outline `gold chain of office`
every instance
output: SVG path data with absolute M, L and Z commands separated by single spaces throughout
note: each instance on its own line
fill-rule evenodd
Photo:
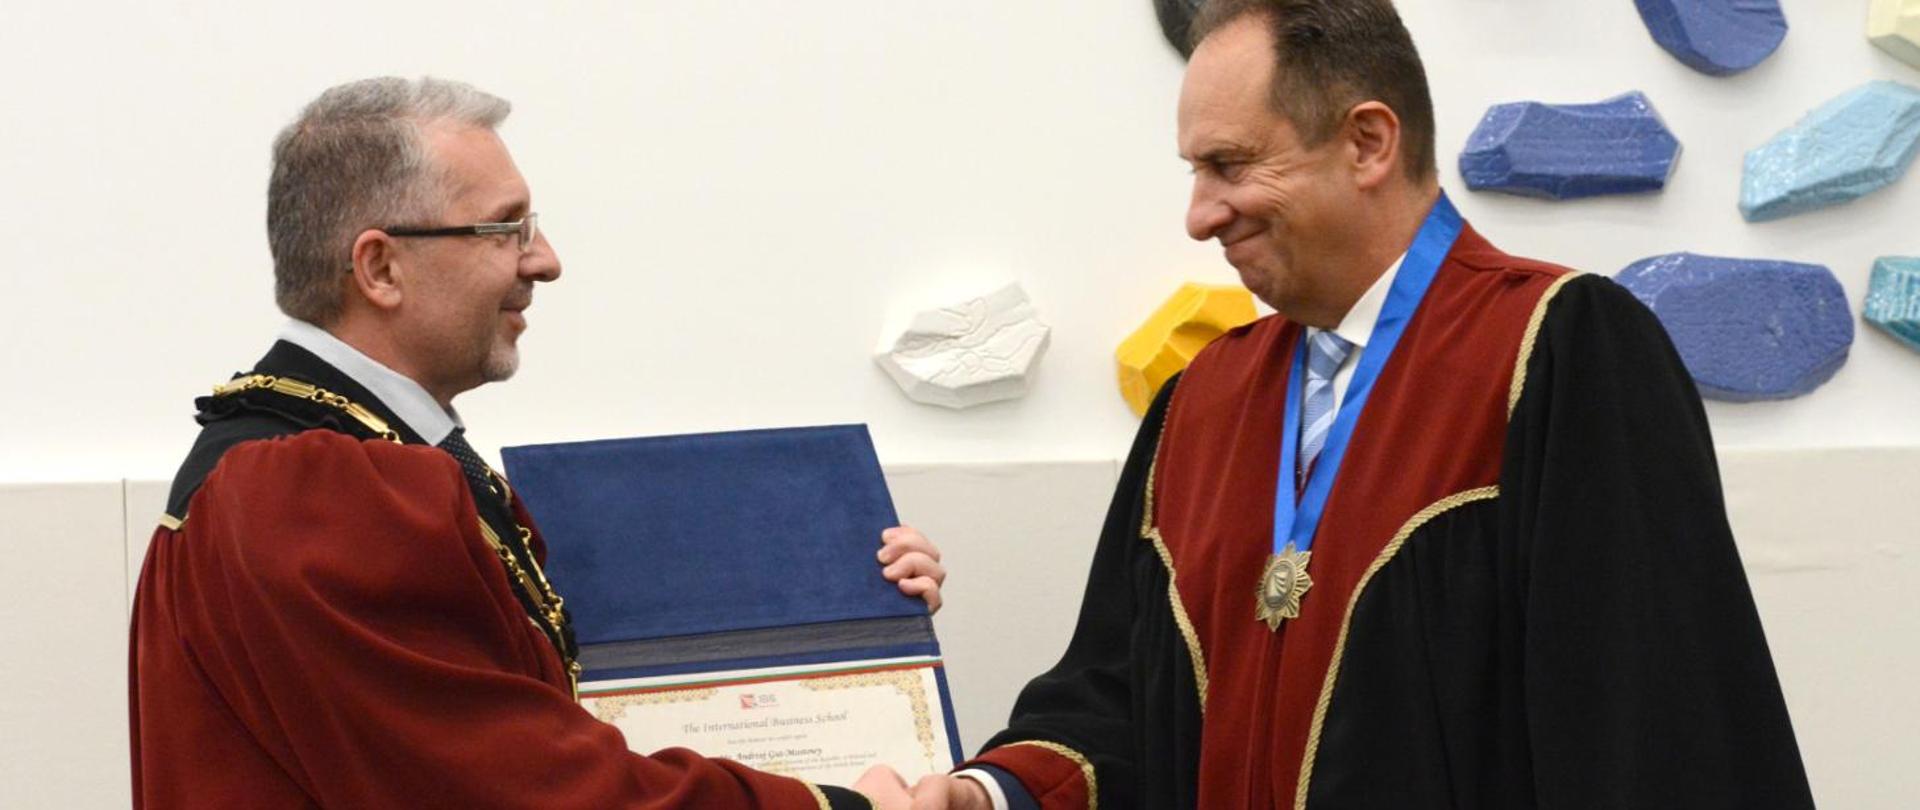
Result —
M 538 563 L 531 558 L 531 529 L 516 524 L 520 541 L 527 550 L 532 569 L 531 575 L 492 528 L 483 519 L 479 524 L 483 537 L 501 561 L 509 577 L 527 596 L 553 629 L 553 640 L 567 670 L 574 698 L 578 699 L 578 683 L 582 668 L 579 662 L 568 655 L 563 640 L 567 623 L 563 598 L 557 594 Z M 383 439 L 396 444 L 404 443 L 386 421 L 370 410 L 342 395 L 303 381 L 271 375 L 253 374 L 214 387 L 214 395 L 223 397 L 253 390 L 263 390 L 332 407 L 343 412 Z
M 353 402 L 346 397 L 303 381 L 270 375 L 255 374 L 238 378 L 214 387 L 213 393 L 217 397 L 229 396 L 252 390 L 264 390 L 329 406 L 342 411 L 385 440 L 397 444 L 403 443 L 401 438 L 386 421 L 362 405 Z

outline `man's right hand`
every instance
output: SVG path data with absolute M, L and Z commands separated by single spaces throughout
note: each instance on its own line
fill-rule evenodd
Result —
M 923 778 L 913 787 L 911 810 L 993 810 L 992 802 L 985 789 L 972 779 L 956 777 L 944 774 L 934 774 Z
M 871 766 L 851 787 L 869 799 L 877 810 L 915 810 L 919 805 L 908 792 L 906 782 L 894 769 L 884 764 Z

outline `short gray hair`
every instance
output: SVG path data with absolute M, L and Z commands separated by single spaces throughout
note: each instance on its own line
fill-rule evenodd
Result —
M 445 122 L 493 130 L 511 111 L 509 102 L 460 82 L 428 77 L 412 80 L 383 76 L 334 86 L 315 99 L 275 138 L 268 196 L 267 229 L 274 265 L 276 302 L 282 311 L 294 318 L 325 326 L 343 311 L 343 270 L 350 265 L 350 241 L 364 229 L 433 216 L 446 199 L 440 169 L 430 162 L 421 131 L 430 124 Z

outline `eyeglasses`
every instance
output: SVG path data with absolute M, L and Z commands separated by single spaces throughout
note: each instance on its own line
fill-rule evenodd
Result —
M 514 222 L 486 223 L 461 226 L 430 228 L 404 227 L 390 227 L 377 229 L 396 237 L 423 237 L 478 236 L 502 234 L 516 234 L 520 251 L 524 253 L 529 251 L 538 233 L 538 213 L 529 212 L 523 219 Z

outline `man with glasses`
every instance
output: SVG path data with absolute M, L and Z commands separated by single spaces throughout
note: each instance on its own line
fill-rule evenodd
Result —
M 535 285 L 559 279 L 561 263 L 538 228 L 529 190 L 495 130 L 510 110 L 507 102 L 457 82 L 384 78 L 332 87 L 276 139 L 267 216 L 279 307 L 293 319 L 259 364 L 198 401 L 203 431 L 178 475 L 140 577 L 130 649 L 133 768 L 135 806 L 815 808 L 905 807 L 899 778 L 876 771 L 852 790 L 813 785 L 674 748 L 643 757 L 576 704 L 577 652 L 564 601 L 542 574 L 543 542 L 506 482 L 476 455 L 451 404 L 456 394 L 513 375 Z M 901 527 L 881 539 L 885 576 L 937 607 L 943 571 L 927 538 Z

